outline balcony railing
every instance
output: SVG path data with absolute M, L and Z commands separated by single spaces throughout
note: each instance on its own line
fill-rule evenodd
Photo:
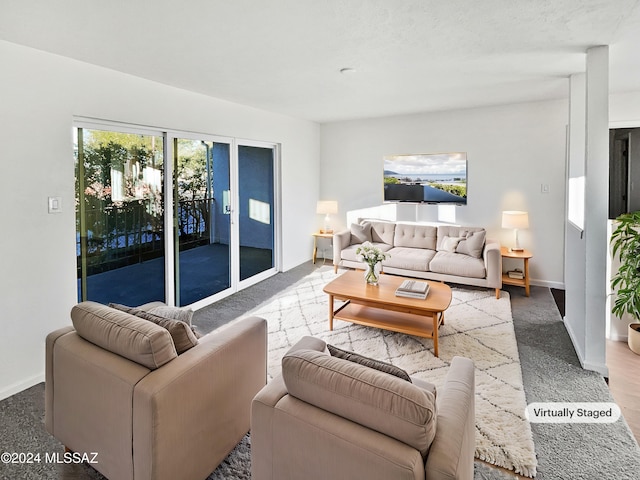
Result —
M 86 257 L 87 275 L 100 273 L 164 256 L 164 220 L 160 206 L 160 212 L 149 212 L 150 208 L 145 202 L 127 202 L 121 206 L 111 205 L 105 208 L 87 209 L 85 213 L 85 223 L 87 231 L 86 244 Z M 207 200 L 184 200 L 179 202 L 176 215 L 180 251 L 210 243 L 211 219 L 211 202 Z M 80 278 L 82 261 L 82 242 L 78 220 L 77 239 L 77 254 L 78 278 Z

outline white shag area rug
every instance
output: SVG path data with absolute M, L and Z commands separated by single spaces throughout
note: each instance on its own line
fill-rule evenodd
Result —
M 452 303 L 445 313 L 445 323 L 439 330 L 439 358 L 434 356 L 432 340 L 334 320 L 334 331 L 328 330 L 328 295 L 322 291 L 323 287 L 336 276 L 332 268 L 322 267 L 266 303 L 251 311 L 251 315 L 259 315 L 268 320 L 268 374 L 271 379 L 280 372 L 281 358 L 292 345 L 305 335 L 318 337 L 333 345 L 393 364 L 405 370 L 411 375 L 432 382 L 438 387 L 443 384 L 452 358 L 457 355 L 473 359 L 476 367 L 476 458 L 525 476 L 535 477 L 537 464 L 530 425 L 524 415 L 526 403 L 508 293 L 503 291 L 500 299 L 495 299 L 494 290 L 453 287 Z

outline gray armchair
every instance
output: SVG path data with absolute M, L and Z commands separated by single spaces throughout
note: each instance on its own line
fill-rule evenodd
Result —
M 191 348 L 178 355 L 168 330 L 150 322 L 99 304 L 85 301 L 72 309 L 73 326 L 52 332 L 46 339 L 46 429 L 70 450 L 81 453 L 97 452 L 94 468 L 110 479 L 127 480 L 202 479 L 208 476 L 250 429 L 250 401 L 266 383 L 266 355 L 267 333 L 265 320 L 253 316 L 204 336 Z
M 474 473 L 475 430 L 474 389 L 474 363 L 469 359 L 455 356 L 443 387 L 435 392 L 434 386 L 414 378 L 412 383 L 387 373 L 329 355 L 322 340 L 306 336 L 283 357 L 282 373 L 260 391 L 252 402 L 252 479 L 257 480 L 308 480 L 365 478 L 369 480 L 409 479 L 448 480 L 472 480 Z

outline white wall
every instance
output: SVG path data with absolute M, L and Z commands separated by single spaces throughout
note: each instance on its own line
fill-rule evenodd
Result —
M 422 205 L 416 208 L 404 205 L 397 212 L 400 219 L 406 220 L 413 216 L 417 221 L 435 221 L 449 219 L 452 212 L 456 223 L 486 227 L 489 235 L 507 245 L 513 242 L 513 231 L 501 229 L 501 211 L 506 210 L 525 210 L 529 212 L 530 229 L 520 231 L 520 243 L 535 254 L 530 263 L 532 283 L 562 288 L 563 284 L 566 141 L 566 127 L 568 120 L 568 101 L 549 101 L 501 106 L 324 124 L 321 128 L 321 198 L 338 200 L 340 211 L 335 223 L 342 222 L 342 227 L 346 227 L 346 213 L 351 210 L 370 207 L 382 203 L 383 156 L 391 154 L 430 153 L 461 151 L 468 153 L 468 205 L 442 209 L 432 205 Z M 541 193 L 541 184 L 549 184 L 549 193 Z
M 636 127 L 640 127 L 640 92 L 629 92 L 610 95 L 609 100 L 609 112 L 610 128 Z
M 69 311 L 76 301 L 74 194 L 74 163 L 72 153 L 72 120 L 75 115 L 136 124 L 281 143 L 282 174 L 283 266 L 285 270 L 310 259 L 312 241 L 310 234 L 316 227 L 315 209 L 318 192 L 320 129 L 317 124 L 230 103 L 5 42 L 0 41 L 0 130 L 2 134 L 0 145 L 0 226 L 0 287 L 3 309 L 0 342 L 0 399 L 44 379 L 44 341 L 47 333 L 70 322 Z M 47 214 L 47 196 L 62 196 L 63 213 Z

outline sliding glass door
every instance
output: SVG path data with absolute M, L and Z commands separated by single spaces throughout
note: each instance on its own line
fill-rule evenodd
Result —
M 187 133 L 157 132 L 136 127 L 88 122 L 74 129 L 76 166 L 76 228 L 78 283 L 78 299 L 134 306 L 153 301 L 160 301 L 179 306 L 207 304 L 275 273 L 278 255 L 277 148 L 273 143 L 239 141 L 229 138 Z
M 76 242 L 79 300 L 90 300 L 102 303 L 110 302 L 137 305 L 151 301 L 165 299 L 165 261 L 163 184 L 164 176 L 163 136 L 158 135 L 107 131 L 80 128 L 75 130 L 76 182 Z
M 175 179 L 174 186 L 175 295 L 176 305 L 188 305 L 230 288 L 231 284 L 230 205 L 229 201 L 230 183 L 230 144 L 208 140 L 195 140 L 175 138 L 173 146 Z
M 239 145 L 238 150 L 239 225 L 239 261 L 240 280 L 243 281 L 263 272 L 269 271 L 274 268 L 275 229 L 274 224 L 275 202 L 274 179 L 274 148 L 248 145 Z

